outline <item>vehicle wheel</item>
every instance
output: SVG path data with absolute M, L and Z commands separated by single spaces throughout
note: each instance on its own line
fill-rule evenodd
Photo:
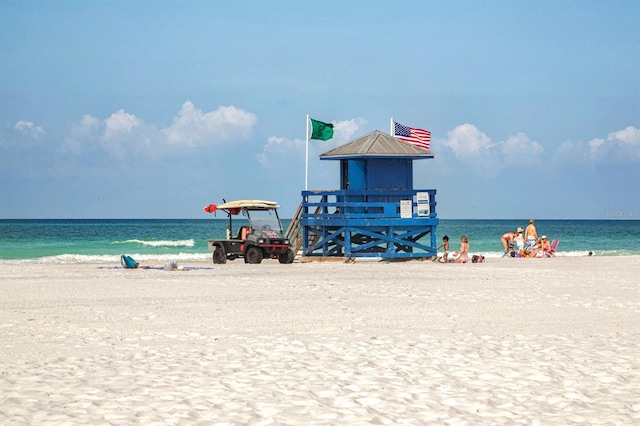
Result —
M 245 261 L 246 263 L 255 264 L 260 264 L 262 260 L 263 257 L 262 252 L 259 247 L 254 246 L 250 246 L 247 250 L 245 254 Z
M 213 263 L 216 264 L 225 264 L 227 260 L 225 249 L 223 247 L 217 246 L 214 250 L 212 257 Z
M 279 263 L 284 264 L 288 264 L 293 263 L 295 257 L 293 252 L 291 249 L 287 249 L 286 251 L 280 254 L 279 255 Z

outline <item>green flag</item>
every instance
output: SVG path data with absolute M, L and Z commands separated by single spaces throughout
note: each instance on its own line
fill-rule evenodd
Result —
M 310 139 L 317 139 L 325 141 L 331 139 L 333 136 L 333 124 L 330 124 L 314 120 L 310 118 L 312 126 L 312 134 Z

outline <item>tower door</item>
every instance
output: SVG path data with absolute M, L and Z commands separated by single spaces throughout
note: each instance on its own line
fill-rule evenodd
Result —
M 366 162 L 363 160 L 341 160 L 342 165 L 341 178 L 341 189 L 358 190 L 362 190 L 367 188 L 366 181 Z

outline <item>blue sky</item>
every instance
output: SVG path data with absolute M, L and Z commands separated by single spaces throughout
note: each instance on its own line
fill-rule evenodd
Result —
M 579 219 L 640 218 L 640 2 L 634 1 L 227 1 L 0 1 L 0 218 L 208 218 L 202 207 L 226 199 L 260 198 L 280 201 L 283 217 L 291 217 L 299 204 L 305 180 L 305 116 L 335 124 L 335 137 L 329 141 L 310 141 L 309 189 L 339 189 L 338 161 L 319 161 L 320 154 L 374 130 L 388 131 L 391 116 L 404 125 L 431 130 L 434 159 L 414 162 L 414 186 L 419 189 L 436 188 L 439 218 L 556 218 Z

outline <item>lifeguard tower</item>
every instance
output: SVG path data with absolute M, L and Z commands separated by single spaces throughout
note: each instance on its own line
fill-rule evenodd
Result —
M 344 257 L 348 258 L 367 257 L 378 257 L 387 259 L 432 257 L 436 255 L 436 229 L 438 222 L 436 211 L 435 189 L 413 189 L 413 160 L 434 158 L 430 151 L 399 140 L 379 131 L 375 131 L 320 155 L 320 160 L 340 160 L 340 190 L 306 190 L 302 192 L 302 202 L 298 213 L 302 237 L 301 247 L 303 256 Z

